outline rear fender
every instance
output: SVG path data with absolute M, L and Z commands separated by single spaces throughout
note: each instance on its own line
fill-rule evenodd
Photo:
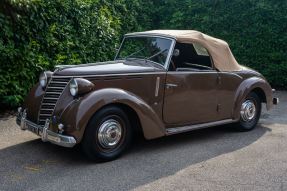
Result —
M 257 77 L 252 77 L 243 81 L 238 88 L 235 95 L 234 105 L 233 114 L 233 118 L 235 119 L 239 119 L 240 117 L 240 110 L 241 106 L 247 95 L 253 91 L 254 90 L 258 88 L 263 91 L 266 98 L 266 106 L 267 110 L 271 109 L 273 104 L 272 103 L 272 89 L 268 82 L 265 80 L 261 78 Z

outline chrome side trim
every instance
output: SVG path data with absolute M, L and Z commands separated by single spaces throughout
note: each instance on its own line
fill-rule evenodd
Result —
M 138 73 L 140 72 L 132 73 L 128 73 L 112 74 L 104 74 L 90 75 L 86 75 L 70 76 L 53 76 L 54 79 L 61 78 L 83 78 L 100 77 L 111 77 L 124 76 L 128 75 L 130 77 L 142 75 L 151 75 L 151 74 L 155 75 L 162 74 L 166 74 L 166 72 L 164 71 L 158 71 L 153 72 L 146 72 Z
M 56 65 L 55 68 L 58 72 L 59 71 L 63 69 L 77 67 L 84 67 L 88 66 L 101 65 L 109 64 L 111 63 L 115 63 L 115 61 L 105 61 L 103 62 L 89 63 L 85 64 L 73 65 Z
M 158 97 L 159 89 L 160 81 L 160 77 L 157 77 L 156 80 L 155 94 L 155 97 Z
M 170 135 L 175 134 L 186 132 L 194 130 L 206 128 L 210 127 L 215 126 L 236 122 L 236 120 L 230 119 L 224 119 L 226 120 L 214 121 L 216 122 L 211 122 L 200 124 L 179 127 L 169 128 L 166 129 L 166 135 Z

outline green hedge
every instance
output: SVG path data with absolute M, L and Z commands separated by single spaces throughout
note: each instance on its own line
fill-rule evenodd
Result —
M 228 41 L 238 61 L 242 64 L 252 67 L 265 75 L 273 86 L 283 88 L 287 86 L 287 63 L 286 58 L 287 32 L 287 1 L 283 0 L 231 0 L 148 0 L 53 0 L 48 1 L 42 0 L 0 0 L 0 27 L 1 31 L 0 42 L 0 105 L 15 106 L 22 102 L 24 97 L 33 84 L 37 81 L 40 71 L 44 69 L 51 69 L 58 64 L 75 64 L 109 60 L 113 58 L 117 44 L 124 33 L 134 31 L 139 31 L 151 29 L 195 29 Z
M 259 71 L 268 79 L 273 87 L 286 89 L 287 85 L 287 0 L 183 0 L 179 1 L 173 0 L 155 0 L 154 5 L 157 9 L 152 21 L 157 28 L 174 29 L 195 29 L 219 38 L 226 40 L 229 44 L 235 56 L 239 63 L 253 68 Z
M 11 106 L 21 103 L 25 94 L 38 79 L 40 71 L 44 69 L 53 69 L 54 66 L 60 64 L 75 64 L 93 62 L 107 60 L 111 59 L 114 55 L 117 44 L 120 40 L 120 36 L 127 31 L 141 30 L 137 23 L 137 11 L 140 6 L 139 2 L 135 0 L 131 1 L 119 0 L 108 1 L 102 0 L 53 0 L 49 1 L 41 0 L 1 0 L 0 7 L 0 26 L 1 30 L 0 43 L 0 96 L 1 102 Z

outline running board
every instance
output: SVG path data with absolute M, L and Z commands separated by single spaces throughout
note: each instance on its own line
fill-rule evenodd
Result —
M 167 128 L 166 131 L 166 135 L 170 135 L 175 134 L 186 132 L 194 130 L 206 128 L 214 126 L 218 126 L 220 125 L 232 123 L 237 121 L 236 120 L 230 119 L 224 119 L 226 120 L 221 120 L 219 121 L 206 123 L 193 125 L 187 126 L 177 127 L 171 128 Z

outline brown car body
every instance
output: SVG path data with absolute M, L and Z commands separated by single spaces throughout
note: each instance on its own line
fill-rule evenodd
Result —
M 54 72 L 49 73 L 47 89 L 43 89 L 39 83 L 34 86 L 29 93 L 20 111 L 20 113 L 25 109 L 26 115 L 25 119 L 39 126 L 43 126 L 46 119 L 50 121 L 48 129 L 55 133 L 73 137 L 77 144 L 81 142 L 86 128 L 90 120 L 95 113 L 108 105 L 112 104 L 122 108 L 134 122 L 132 123 L 138 125 L 142 131 L 145 139 L 152 139 L 168 135 L 211 126 L 229 123 L 236 122 L 240 119 L 240 107 L 246 96 L 251 92 L 256 92 L 261 99 L 266 105 L 267 109 L 271 108 L 273 104 L 272 89 L 264 77 L 254 70 L 241 66 L 239 70 L 229 71 L 220 71 L 215 68 L 213 70 L 195 71 L 170 71 L 168 67 L 164 67 L 150 61 L 142 60 L 116 60 L 114 61 L 74 66 L 60 66 Z M 58 96 L 50 97 L 55 99 L 55 105 L 52 112 L 45 118 L 43 106 L 43 99 L 48 100 L 47 91 L 52 85 L 62 82 L 63 87 Z M 70 93 L 68 85 L 71 79 L 75 79 L 80 87 L 79 92 L 77 97 L 73 97 Z M 59 132 L 58 124 L 63 124 L 65 128 L 63 132 Z M 160 36 L 173 38 L 165 34 L 156 33 L 156 36 Z M 21 115 L 18 118 L 18 124 L 21 124 Z M 172 39 L 177 42 L 176 38 Z M 144 35 L 152 35 L 148 33 Z

